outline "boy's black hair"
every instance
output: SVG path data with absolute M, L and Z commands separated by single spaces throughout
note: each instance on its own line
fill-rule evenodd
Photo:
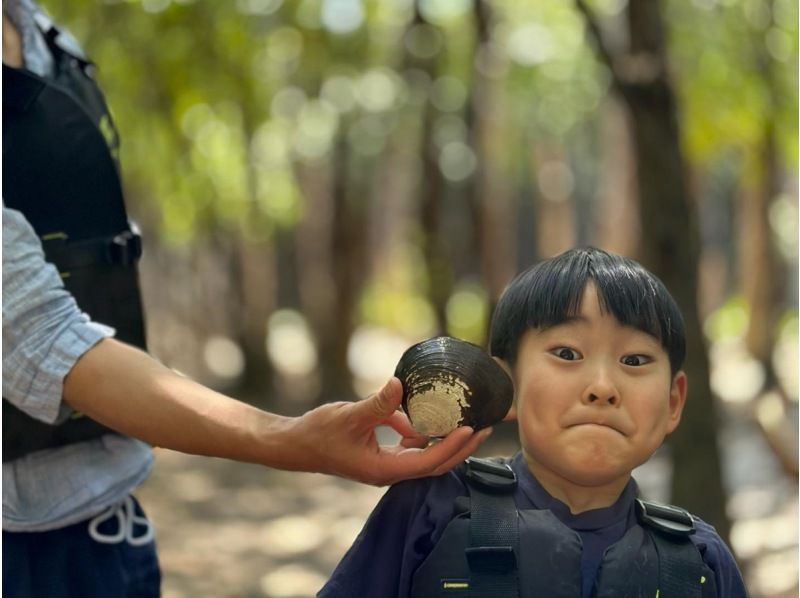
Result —
M 634 260 L 591 247 L 570 250 L 535 265 L 520 274 L 512 281 L 499 300 L 492 317 L 490 349 L 491 354 L 513 365 L 516 360 L 519 341 L 525 332 L 532 328 L 545 328 L 559 324 L 578 314 L 585 285 L 590 281 L 594 283 L 602 310 L 613 315 L 621 324 L 638 329 L 656 338 L 668 354 L 673 375 L 682 367 L 685 356 L 685 330 L 682 315 L 675 301 L 659 279 Z

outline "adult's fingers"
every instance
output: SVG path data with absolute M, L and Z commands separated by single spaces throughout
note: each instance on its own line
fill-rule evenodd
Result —
M 457 450 L 454 454 L 437 467 L 431 475 L 439 475 L 451 469 L 462 462 L 476 451 L 479 445 L 489 437 L 493 431 L 492 428 L 486 428 L 478 432 L 473 434 L 461 448 Z M 436 448 L 434 445 L 431 449 Z
M 405 414 L 398 411 L 395 411 L 388 417 L 383 420 L 382 423 L 391 427 L 395 431 L 405 438 L 411 437 L 416 438 L 424 438 L 427 442 L 427 437 L 416 431 L 412 426 L 408 418 Z
M 354 408 L 358 417 L 362 419 L 364 423 L 375 424 L 379 423 L 388 418 L 397 410 L 402 400 L 402 385 L 398 379 L 393 377 L 376 393 L 367 398 L 354 403 Z
M 399 445 L 404 448 L 409 448 L 424 449 L 428 445 L 429 441 L 428 437 L 424 436 L 416 436 L 414 437 L 405 437 L 400 440 Z
M 387 480 L 394 481 L 441 474 L 451 469 L 464 460 L 477 449 L 480 443 L 484 441 L 491 432 L 490 428 L 474 434 L 471 428 L 463 427 L 455 430 L 442 440 L 424 449 L 407 449 L 389 456 L 386 460 L 383 470 Z
M 512 405 L 502 421 L 516 421 L 517 417 L 516 405 L 512 404 Z

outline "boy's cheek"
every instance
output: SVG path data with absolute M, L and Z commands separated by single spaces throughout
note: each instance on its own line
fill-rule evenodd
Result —
M 492 357 L 495 361 L 504 371 L 512 381 L 514 388 L 514 398 L 511 406 L 502 421 L 507 422 L 512 422 L 517 420 L 517 401 L 518 403 L 517 389 L 519 385 L 515 370 L 506 360 L 493 356 Z

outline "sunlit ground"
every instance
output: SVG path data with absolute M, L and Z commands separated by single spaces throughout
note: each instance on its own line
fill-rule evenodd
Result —
M 278 598 L 314 596 L 350 545 L 383 490 L 320 475 L 279 472 L 256 467 L 158 450 L 154 474 L 138 494 L 156 525 L 162 569 L 164 598 L 257 596 Z M 712 384 L 722 400 L 724 426 L 721 438 L 729 497 L 728 510 L 734 521 L 731 541 L 753 598 L 785 598 L 798 596 L 798 527 L 797 482 L 784 474 L 780 463 L 755 423 L 756 418 L 771 421 L 790 454 L 797 456 L 797 353 L 793 341 L 775 352 L 783 357 L 778 365 L 787 393 L 793 398 L 788 406 L 766 399 L 756 406 L 747 390 L 755 388 L 761 374 L 735 341 L 715 346 L 711 356 L 715 366 Z M 353 365 L 366 363 L 369 367 L 353 368 L 358 373 L 374 372 L 377 378 L 360 380 L 365 389 L 375 388 L 388 376 L 405 346 L 394 339 L 383 340 L 371 330 L 354 341 L 350 357 Z M 665 454 L 660 453 L 635 473 L 646 496 L 667 501 L 671 466 Z M 505 454 L 515 450 L 512 429 L 496 433 L 481 454 Z

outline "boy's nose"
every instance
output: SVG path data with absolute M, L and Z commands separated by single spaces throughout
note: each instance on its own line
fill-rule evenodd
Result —
M 598 371 L 586 387 L 581 400 L 586 404 L 603 405 L 607 404 L 613 406 L 619 404 L 619 393 L 607 372 L 603 371 Z

